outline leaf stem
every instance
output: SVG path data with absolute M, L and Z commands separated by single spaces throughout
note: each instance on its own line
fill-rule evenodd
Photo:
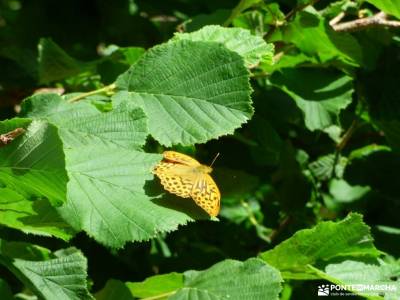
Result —
M 141 299 L 144 300 L 152 300 L 161 299 L 168 296 L 175 294 L 177 291 L 178 290 L 174 290 L 174 291 L 161 294 L 154 296 L 143 298 Z
M 263 225 L 258 222 L 255 215 L 251 209 L 248 203 L 243 200 L 241 200 L 241 205 L 245 208 L 249 215 L 248 218 L 250 222 L 255 228 L 258 234 L 257 234 L 259 238 L 268 243 L 270 243 L 269 237 L 258 230 L 261 228 L 265 228 Z
M 353 120 L 351 125 L 348 129 L 343 136 L 341 140 L 337 145 L 336 148 L 339 153 L 347 144 L 351 137 L 354 133 L 357 128 L 358 124 L 358 120 L 356 119 L 354 120 Z
M 77 96 L 73 97 L 68 100 L 69 103 L 77 102 L 78 101 L 89 96 L 104 93 L 108 93 L 113 91 L 116 87 L 115 83 L 112 84 L 96 90 L 80 94 Z
M 248 204 L 248 203 L 242 200 L 241 199 L 241 204 L 247 211 L 249 215 L 249 219 L 251 223 L 255 226 L 259 226 L 259 224 L 253 213 Z
M 270 235 L 269 238 L 271 242 L 271 243 L 275 241 L 277 237 L 287 226 L 291 221 L 292 220 L 291 216 L 286 216 L 280 223 L 278 228 L 274 229 Z

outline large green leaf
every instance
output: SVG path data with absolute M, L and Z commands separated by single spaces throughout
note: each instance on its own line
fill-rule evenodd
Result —
M 324 69 L 299 68 L 295 69 L 283 69 L 278 72 L 274 72 L 271 78 L 271 83 L 283 90 L 295 100 L 297 105 L 303 112 L 306 127 L 311 130 L 321 130 L 334 124 L 338 124 L 338 116 L 341 110 L 345 108 L 351 103 L 353 90 L 352 79 L 348 76 L 338 72 Z
M 65 206 L 59 209 L 62 216 L 77 229 L 83 229 L 102 243 L 114 247 L 121 247 L 126 241 L 148 240 L 160 232 L 174 230 L 180 224 L 186 223 L 189 218 L 184 214 L 162 206 L 145 194 L 144 183 L 154 178 L 150 172 L 153 166 L 160 160 L 160 156 L 117 147 L 112 147 L 91 145 L 68 150 L 67 155 L 69 162 L 67 168 L 70 179 L 68 186 L 68 200 Z
M 33 292 L 39 297 L 45 299 L 73 300 L 92 299 L 87 289 L 87 284 L 86 280 L 87 274 L 87 263 L 86 259 L 81 252 L 74 248 L 62 250 L 53 253 L 51 258 L 47 258 L 33 257 L 29 254 L 34 248 L 21 244 L 19 245 L 9 245 L 4 241 L 0 241 L 0 263 L 6 267 Z M 24 252 L 28 253 L 29 258 L 24 258 Z M 40 249 L 35 250 L 40 252 Z
M 196 143 L 202 143 L 214 138 L 231 133 L 249 119 L 253 112 L 249 96 L 251 91 L 249 83 L 249 75 L 242 58 L 238 54 L 227 49 L 221 44 L 213 42 L 195 42 L 187 40 L 178 40 L 152 48 L 134 65 L 117 79 L 116 84 L 118 89 L 130 92 L 131 101 L 142 107 L 149 119 L 149 130 L 151 135 L 162 144 L 168 146 L 175 144 L 189 145 Z
M 59 205 L 65 201 L 67 177 L 65 169 L 65 160 L 61 141 L 58 135 L 57 128 L 45 121 L 36 120 L 31 122 L 27 119 L 15 119 L 7 121 L 0 122 L 0 132 L 5 133 L 13 130 L 17 128 L 25 128 L 26 131 L 20 136 L 9 144 L 0 148 L 0 181 L 9 188 L 16 191 L 28 198 L 45 197 L 53 204 Z
M 59 127 L 59 132 L 65 148 L 66 158 L 66 167 L 70 180 L 67 187 L 67 203 L 58 210 L 65 220 L 77 230 L 84 230 L 98 241 L 112 247 L 120 247 L 128 241 L 147 240 L 161 232 L 175 230 L 177 226 L 192 220 L 186 213 L 180 211 L 185 205 L 180 207 L 179 202 L 167 201 L 148 196 L 153 176 L 150 169 L 161 159 L 160 155 L 143 153 L 139 151 L 140 146 L 144 144 L 146 136 L 146 120 L 141 109 L 123 102 L 111 112 L 102 113 L 89 103 L 84 102 L 74 104 L 68 103 L 56 95 L 47 94 L 32 97 L 23 105 L 24 111 L 27 115 L 45 118 Z M 190 201 L 182 200 L 183 204 Z
M 390 15 L 392 15 L 400 19 L 400 4 L 398 0 L 365 0 L 368 2 L 374 5 L 386 13 Z
M 249 299 L 277 299 L 280 292 L 282 279 L 278 271 L 263 262 L 260 259 L 252 258 L 244 262 L 232 260 L 225 260 L 203 271 L 187 271 L 183 273 L 183 282 L 182 275 L 174 273 L 163 275 L 154 276 L 141 283 L 127 283 L 133 295 L 140 298 L 145 297 L 168 297 L 172 300 L 195 299 L 230 299 L 234 300 Z
M 374 247 L 368 226 L 362 222 L 361 214 L 350 214 L 347 218 L 339 222 L 333 222 L 329 221 L 320 223 L 311 229 L 306 229 L 298 231 L 291 237 L 274 248 L 261 254 L 262 258 L 271 265 L 277 268 L 283 273 L 285 278 L 313 278 L 313 275 L 307 274 L 309 270 L 307 265 L 313 265 L 319 262 L 347 256 L 359 257 L 365 256 L 376 257 L 381 253 Z
M 248 67 L 253 67 L 257 65 L 261 62 L 268 64 L 272 64 L 273 52 L 274 48 L 273 44 L 267 44 L 261 37 L 252 35 L 249 30 L 238 28 L 226 28 L 215 25 L 209 25 L 211 26 L 206 26 L 196 32 L 188 33 L 176 33 L 174 40 L 178 40 L 185 39 L 194 41 L 217 42 L 222 44 L 228 49 L 237 53 L 242 56 L 245 62 Z

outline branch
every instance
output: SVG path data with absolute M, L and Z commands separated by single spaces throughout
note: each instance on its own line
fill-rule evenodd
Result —
M 336 23 L 331 24 L 333 29 L 338 32 L 347 32 L 358 31 L 374 27 L 380 27 L 385 26 L 389 27 L 400 28 L 400 21 L 388 20 L 387 16 L 384 12 L 380 12 L 372 16 L 359 19 L 351 21 L 340 23 L 334 24 Z
M 16 128 L 14 130 L 4 134 L 0 135 L 0 147 L 4 146 L 10 143 L 17 137 L 24 133 L 26 131 L 22 128 Z

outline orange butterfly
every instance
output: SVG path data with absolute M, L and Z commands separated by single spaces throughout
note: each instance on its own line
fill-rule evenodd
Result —
M 153 169 L 153 173 L 158 176 L 165 190 L 184 198 L 192 198 L 196 204 L 206 211 L 211 216 L 217 216 L 220 209 L 220 192 L 215 182 L 209 174 L 212 172 L 212 168 L 201 164 L 196 160 L 189 156 L 175 151 L 165 151 L 163 154 L 163 160 Z

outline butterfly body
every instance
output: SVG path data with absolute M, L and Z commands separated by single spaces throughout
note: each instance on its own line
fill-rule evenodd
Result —
M 153 169 L 153 173 L 159 177 L 161 183 L 166 190 L 181 197 L 186 198 L 190 197 L 202 208 L 210 215 L 214 216 L 218 215 L 220 207 L 220 193 L 218 188 L 211 176 L 208 174 L 212 172 L 212 167 L 201 164 L 196 160 L 187 155 L 173 151 L 165 151 L 163 154 L 163 160 Z

